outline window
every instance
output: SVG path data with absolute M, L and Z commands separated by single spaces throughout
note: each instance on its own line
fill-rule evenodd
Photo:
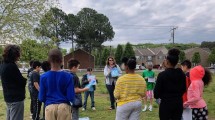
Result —
M 148 60 L 152 60 L 152 56 L 148 56 Z

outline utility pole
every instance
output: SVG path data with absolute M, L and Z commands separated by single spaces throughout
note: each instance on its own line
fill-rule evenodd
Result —
M 172 32 L 171 36 L 172 34 L 173 46 L 175 42 L 174 40 L 175 32 L 174 34 L 175 30 L 179 27 L 173 27 L 172 29 L 171 27 Z

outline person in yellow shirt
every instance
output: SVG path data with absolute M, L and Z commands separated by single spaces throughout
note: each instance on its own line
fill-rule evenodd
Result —
M 135 73 L 136 63 L 136 59 L 134 58 L 129 58 L 131 59 L 125 58 L 123 58 L 122 62 L 123 62 L 125 66 L 125 70 L 126 74 L 118 78 L 118 80 L 117 80 L 114 92 L 114 97 L 115 97 L 117 101 L 116 120 L 139 120 L 140 118 L 141 109 L 142 103 L 142 99 L 145 95 L 146 89 L 146 83 L 143 77 L 138 74 Z

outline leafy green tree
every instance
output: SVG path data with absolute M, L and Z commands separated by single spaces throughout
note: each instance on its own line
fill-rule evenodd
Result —
M 200 53 L 199 52 L 195 52 L 192 57 L 192 63 L 196 64 L 195 65 L 201 62 Z
M 116 63 L 119 63 L 117 64 L 121 63 L 122 53 L 123 55 L 123 49 L 122 45 L 119 44 L 117 47 L 115 54 L 115 57 Z
M 33 27 L 37 24 L 39 20 L 50 7 L 56 5 L 56 2 L 57 4 L 58 0 L 1 0 L 0 3 L 0 31 L 1 43 L 11 42 L 12 43 L 16 43 L 20 44 L 22 40 L 29 37 L 30 36 L 32 36 Z
M 215 42 L 204 41 L 202 42 L 200 47 L 203 48 L 209 48 L 211 51 L 214 47 L 215 49 Z
M 67 49 L 62 49 L 61 47 L 61 51 L 64 57 L 67 53 Z
M 74 46 L 77 30 L 79 25 L 79 21 L 77 17 L 78 16 L 76 16 L 72 14 L 68 14 L 66 20 L 66 40 L 64 41 L 71 41 L 72 43 L 72 48 L 74 51 Z
M 0 62 L 1 62 L 3 58 L 2 57 L 3 52 L 3 48 L 4 47 L 0 46 Z
M 76 14 L 79 21 L 79 25 L 77 31 L 77 35 L 76 33 L 77 38 L 76 42 L 78 47 L 82 48 L 87 51 L 91 52 L 94 48 L 99 48 L 101 51 L 101 45 L 106 41 L 111 41 L 111 40 L 114 36 L 115 33 L 114 32 L 109 20 L 105 15 L 98 13 L 94 10 L 89 8 L 84 8 Z
M 179 58 L 180 62 L 183 62 L 186 58 L 184 51 L 180 51 Z
M 215 64 L 215 48 L 214 48 L 208 58 L 208 61 L 213 64 Z
M 70 48 L 69 53 L 71 53 L 75 50 L 73 48 Z
M 65 41 L 65 40 L 68 36 L 67 37 L 66 26 L 67 25 L 66 23 L 67 15 L 60 9 L 56 8 L 52 8 L 41 18 L 40 23 L 38 27 L 34 29 L 34 32 L 36 36 L 41 37 L 44 39 L 48 38 L 49 39 L 53 41 L 59 49 L 59 45 L 61 41 Z
M 20 46 L 22 50 L 21 61 L 25 61 L 27 62 L 31 60 L 40 60 L 42 61 L 47 60 L 48 53 L 50 49 L 55 48 L 54 44 L 52 43 L 39 43 L 35 40 L 27 39 L 28 40 L 24 40 Z
M 110 56 L 110 52 L 109 49 L 105 48 L 103 51 L 102 56 L 102 65 L 105 65 L 106 63 L 107 58 Z
M 128 42 L 125 47 L 123 55 L 123 57 L 129 57 L 127 58 L 131 57 L 135 57 L 135 53 L 133 49 L 131 44 Z

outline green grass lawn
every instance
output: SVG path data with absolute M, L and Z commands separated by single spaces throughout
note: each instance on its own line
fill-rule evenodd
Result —
M 109 97 L 104 83 L 104 78 L 103 73 L 99 72 L 96 72 L 95 75 L 96 75 L 99 82 L 95 93 L 95 101 L 96 111 L 91 110 L 90 107 L 90 100 L 88 97 L 88 103 L 87 110 L 83 112 L 82 112 L 80 108 L 80 117 L 88 117 L 92 120 L 114 120 L 115 118 L 115 110 L 111 111 L 107 110 L 108 109 L 110 105 L 109 101 Z M 215 75 L 213 75 L 213 81 L 204 91 L 204 97 L 208 105 L 209 113 L 209 120 L 215 120 L 215 93 Z M 152 112 L 147 111 L 141 113 L 141 120 L 159 120 L 158 113 L 158 105 L 155 103 L 154 103 Z M 0 93 L 0 120 L 2 120 L 6 119 L 6 107 L 3 96 L 2 91 Z M 29 120 L 30 114 L 30 106 L 29 108 L 30 103 L 30 99 L 28 91 L 26 92 L 25 107 L 25 120 Z M 78 73 L 79 77 L 80 77 L 85 73 L 81 72 L 83 73 Z M 27 91 L 27 86 L 26 89 Z

